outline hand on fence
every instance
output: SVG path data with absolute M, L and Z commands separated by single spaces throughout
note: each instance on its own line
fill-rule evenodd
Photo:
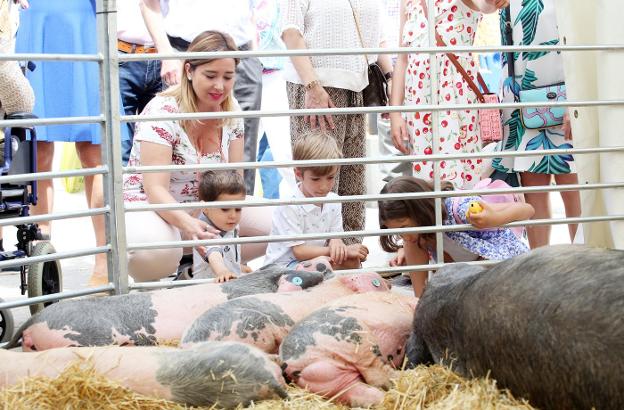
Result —
M 401 114 L 402 113 L 394 112 L 390 114 L 391 126 L 391 133 L 394 146 L 401 152 L 404 154 L 410 154 L 407 142 L 409 139 L 406 127 L 406 123 L 404 119 Z

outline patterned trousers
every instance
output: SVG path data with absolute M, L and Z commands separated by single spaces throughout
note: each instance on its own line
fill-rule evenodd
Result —
M 338 146 L 342 152 L 344 158 L 360 158 L 365 156 L 366 124 L 364 114 L 350 114 L 346 115 L 333 115 L 335 130 L 328 130 L 336 140 Z M 363 164 L 342 166 L 337 176 L 334 191 L 339 195 L 361 195 L 365 193 L 365 169 Z M 343 227 L 345 231 L 363 230 L 365 222 L 364 202 L 350 202 L 342 204 Z M 324 87 L 336 107 L 363 107 L 362 93 L 338 88 Z M 290 109 L 304 109 L 305 88 L 301 85 L 287 82 L 287 90 Z M 292 116 L 290 120 L 291 132 L 291 141 L 294 142 L 310 129 L 309 123 L 304 122 L 304 116 Z M 344 241 L 348 244 L 361 242 L 363 238 L 345 238 Z

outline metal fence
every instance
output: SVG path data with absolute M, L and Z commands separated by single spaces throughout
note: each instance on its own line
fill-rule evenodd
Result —
M 127 122 L 138 122 L 169 119 L 198 119 L 297 116 L 313 114 L 333 114 L 404 112 L 424 111 L 433 113 L 433 135 L 437 135 L 439 111 L 487 108 L 623 106 L 624 99 L 593 101 L 570 101 L 555 103 L 518 103 L 446 105 L 437 104 L 395 107 L 363 107 L 314 110 L 254 111 L 211 113 L 175 114 L 165 116 L 131 115 L 120 115 L 118 71 L 118 62 L 148 59 L 179 59 L 192 53 L 160 54 L 118 54 L 116 36 L 116 4 L 114 0 L 98 0 L 96 13 L 98 22 L 99 52 L 95 55 L 63 55 L 29 54 L 0 55 L 0 60 L 65 60 L 98 62 L 100 72 L 100 97 L 102 113 L 96 116 L 66 118 L 0 121 L 0 127 L 9 127 L 89 123 L 100 124 L 102 135 L 102 167 L 88 169 L 7 176 L 0 176 L 0 183 L 102 174 L 104 182 L 104 207 L 84 211 L 64 212 L 20 218 L 0 219 L 0 226 L 99 215 L 105 215 L 107 244 L 103 246 L 9 261 L 0 262 L 0 268 L 103 253 L 107 253 L 110 284 L 100 287 L 1 303 L 0 310 L 9 308 L 109 291 L 120 295 L 132 289 L 182 286 L 209 280 L 128 284 L 127 250 L 181 247 L 230 243 L 235 244 L 294 240 L 293 236 L 264 236 L 222 240 L 193 240 L 153 243 L 126 243 L 125 213 L 152 210 L 190 209 L 227 206 L 250 207 L 286 204 L 367 201 L 406 198 L 435 198 L 436 210 L 436 225 L 429 227 L 355 231 L 326 234 L 308 234 L 295 236 L 299 240 L 374 236 L 407 233 L 437 233 L 437 255 L 444 255 L 442 232 L 468 230 L 470 225 L 445 226 L 442 222 L 442 200 L 449 196 L 465 196 L 485 194 L 624 189 L 624 182 L 516 188 L 496 190 L 480 190 L 442 191 L 438 165 L 440 160 L 524 156 L 527 151 L 466 154 L 445 154 L 372 157 L 294 162 L 231 163 L 184 166 L 175 165 L 159 166 L 122 167 L 120 125 Z M 309 165 L 375 164 L 420 161 L 434 161 L 434 192 L 384 195 L 376 194 L 355 195 L 336 198 L 312 198 L 271 200 L 263 199 L 207 203 L 194 202 L 181 204 L 147 204 L 126 208 L 123 201 L 122 178 L 125 173 L 145 173 L 177 170 L 240 169 L 255 169 Z M 429 54 L 434 68 L 439 54 L 450 52 L 545 51 L 580 52 L 591 51 L 624 51 L 624 45 L 548 46 L 446 47 L 437 47 L 430 43 L 430 47 L 420 48 L 417 52 Z M 270 56 L 371 54 L 413 53 L 414 49 L 394 47 L 390 48 L 228 52 L 191 54 L 196 58 L 221 56 L 240 58 Z M 516 222 L 507 226 L 521 226 L 624 221 L 624 215 L 602 215 L 604 216 L 535 220 Z M 530 155 L 565 153 L 577 155 L 614 152 L 624 152 L 624 144 L 612 147 L 530 151 Z M 342 272 L 346 273 L 363 271 L 396 272 L 435 269 L 445 264 L 440 258 L 435 264 L 394 267 L 380 266 Z M 437 92 L 437 71 L 432 69 L 432 98 Z M 430 39 L 435 38 L 433 34 L 433 15 L 429 15 Z M 434 138 L 433 153 L 438 151 L 438 141 Z M 490 264 L 490 261 L 480 261 L 473 264 Z

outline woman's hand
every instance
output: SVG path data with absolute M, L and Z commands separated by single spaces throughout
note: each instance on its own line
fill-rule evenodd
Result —
M 182 70 L 182 66 L 180 60 L 162 60 L 161 65 L 161 78 L 165 86 L 170 86 L 178 84 L 180 81 L 180 77 Z
M 181 228 L 181 231 L 183 238 L 189 238 L 193 240 L 205 240 L 218 238 L 219 231 L 205 222 L 189 215 L 188 216 Z M 204 259 L 206 255 L 206 250 L 204 246 L 196 246 L 195 248 Z
M 335 106 L 329 95 L 326 91 L 320 84 L 317 84 L 305 92 L 305 109 L 318 109 L 335 108 Z M 324 133 L 328 128 L 334 130 L 335 126 L 331 115 L 327 114 L 328 115 L 308 115 L 304 116 L 304 121 L 309 122 L 312 129 L 317 128 L 317 124 Z
M 410 154 L 409 149 L 407 144 L 408 140 L 408 136 L 405 119 L 402 117 L 401 113 L 395 112 L 390 113 L 391 129 L 391 133 L 394 146 L 401 152 L 404 154 Z
M 562 129 L 564 133 L 564 140 L 569 141 L 573 140 L 570 118 L 568 112 L 566 111 L 564 115 L 562 127 Z
M 404 266 L 406 264 L 405 253 L 404 248 L 402 247 L 398 249 L 396 256 L 389 261 L 389 266 L 394 267 L 400 266 Z

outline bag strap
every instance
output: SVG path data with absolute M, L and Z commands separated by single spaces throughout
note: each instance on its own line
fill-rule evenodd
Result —
M 452 53 L 445 53 L 451 62 L 466 81 L 468 85 L 476 95 L 478 100 L 482 103 L 486 102 L 483 94 L 475 83 L 458 60 L 457 56 Z M 477 73 L 477 79 L 483 88 L 483 89 L 486 94 L 490 92 L 482 77 L 478 71 Z M 445 47 L 446 45 L 444 41 L 435 28 L 435 33 L 437 45 L 440 46 Z M 420 0 L 421 6 L 423 10 L 425 16 L 428 20 L 428 13 L 427 0 Z
M 504 10 L 504 19 L 505 30 L 504 31 L 505 42 L 507 46 L 513 45 L 513 26 L 511 20 L 511 7 L 509 4 Z M 515 82 L 515 52 L 506 52 L 507 58 L 508 77 Z M 514 92 L 512 92 L 515 102 L 519 102 L 519 99 Z
M 359 22 L 358 18 L 351 2 L 351 0 L 347 0 L 351 8 L 356 27 L 356 29 L 360 42 L 362 48 L 364 48 L 364 44 Z M 363 54 L 364 57 L 366 62 L 367 66 L 370 65 L 366 54 Z

